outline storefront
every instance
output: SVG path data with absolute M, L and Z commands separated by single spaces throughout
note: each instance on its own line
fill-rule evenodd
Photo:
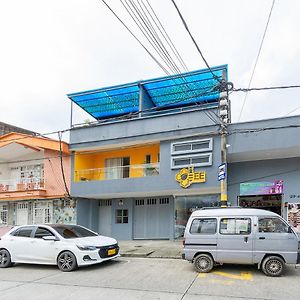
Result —
M 76 224 L 76 200 L 70 199 L 62 199 L 41 200 L 37 199 L 37 200 L 9 201 L 1 202 L 0 207 L 0 226 L 11 225 L 19 225 L 53 223 Z
M 238 197 L 238 205 L 242 207 L 255 208 L 263 209 L 271 211 L 276 213 L 280 215 L 284 215 L 283 190 L 283 180 L 275 180 L 271 181 L 254 182 L 240 183 L 240 194 Z
M 201 195 L 197 196 L 183 196 L 175 197 L 175 233 L 175 239 L 183 237 L 185 228 L 188 220 L 193 211 L 200 209 L 204 207 L 215 207 L 219 205 L 219 195 Z

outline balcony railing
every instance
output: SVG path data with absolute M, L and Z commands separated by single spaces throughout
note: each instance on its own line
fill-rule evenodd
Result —
M 159 175 L 159 163 L 151 163 L 147 164 L 133 165 L 102 168 L 95 168 L 89 169 L 75 170 L 75 174 L 74 180 L 75 182 L 84 181 L 91 181 L 106 180 L 126 178 L 134 178 Z
M 27 190 L 35 190 L 44 189 L 45 185 L 43 180 L 39 178 L 28 178 L 30 179 L 14 180 L 0 180 L 0 193 L 3 192 L 26 191 Z

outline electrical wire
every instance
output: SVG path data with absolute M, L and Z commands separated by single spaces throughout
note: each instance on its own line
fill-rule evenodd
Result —
M 149 43 L 153 48 L 168 67 L 170 72 L 172 73 L 176 72 L 176 68 L 173 66 L 171 61 L 168 57 L 155 37 L 153 37 L 153 33 L 151 31 L 145 23 L 145 20 L 140 17 L 139 13 L 135 12 L 135 6 L 131 7 L 128 3 L 127 0 L 120 0 L 121 3 L 129 15 L 135 23 Z M 140 21 L 139 16 L 141 19 Z
M 174 0 L 171 0 L 174 5 L 181 20 L 185 28 L 194 44 L 201 57 L 204 62 L 206 66 L 209 70 L 215 79 L 221 83 L 223 82 L 213 73 L 213 72 L 201 51 L 199 46 L 198 45 L 189 29 L 187 24 L 180 11 Z
M 275 86 L 267 87 L 249 88 L 235 88 L 231 91 L 234 92 L 247 92 L 254 91 L 271 90 L 285 89 L 296 88 L 300 88 L 300 85 L 289 85 L 285 86 Z
M 272 3 L 270 11 L 268 17 L 266 25 L 264 31 L 263 35 L 258 52 L 255 62 L 252 72 L 247 89 L 251 89 L 250 88 L 252 81 L 256 68 L 260 55 L 264 41 L 269 24 L 273 9 L 275 2 L 275 0 L 273 0 Z M 243 111 L 245 104 L 247 99 L 248 93 L 246 93 L 244 98 L 241 110 L 238 118 L 238 122 L 240 121 Z
M 128 30 L 129 30 L 128 25 L 127 27 L 123 21 L 121 21 L 121 20 L 117 15 L 112 9 L 112 8 L 108 6 L 106 2 L 103 0 L 102 0 L 103 2 L 111 11 L 118 19 L 126 28 Z M 209 117 L 212 121 L 214 118 L 211 112 L 204 112 L 208 115 L 210 115 Z M 124 2 L 121 0 L 121 2 L 125 8 L 126 8 L 125 2 Z M 130 16 L 133 17 L 133 15 L 129 13 L 129 10 L 130 9 L 126 9 Z M 218 81 L 222 83 L 223 85 L 223 82 L 219 80 L 219 79 L 217 76 Z M 214 73 L 213 73 L 212 73 L 215 79 L 216 77 Z M 171 72 L 175 70 L 171 68 Z M 145 20 L 143 20 L 144 24 L 146 23 Z M 135 23 L 137 24 L 137 21 L 135 19 Z M 146 32 L 142 31 L 144 35 L 146 34 L 144 33 Z M 140 16 L 141 15 L 139 11 L 139 13 L 137 12 Z M 213 122 L 217 123 L 219 122 L 215 121 Z M 127 5 L 128 4 L 126 0 L 125 0 Z M 135 8 L 136 8 L 136 6 L 132 6 Z M 132 1 L 130 0 L 129 1 L 132 3 Z M 133 34 L 131 30 L 130 32 Z M 159 43 L 157 40 L 155 41 Z M 219 117 L 215 114 L 217 117 L 217 118 Z M 139 21 L 138 23 L 141 24 Z M 146 25 L 145 25 L 146 27 L 148 26 Z M 141 27 L 139 26 L 138 26 L 139 28 Z M 161 53 L 160 57 L 162 55 Z M 178 70 L 179 72 L 181 71 L 179 70 Z M 189 88 L 188 85 L 187 88 Z M 183 78 L 182 80 L 184 80 Z M 132 12 L 132 9 L 131 10 Z M 154 38 L 155 40 L 155 37 Z
M 62 148 L 62 132 L 58 132 L 59 143 L 60 149 L 60 163 L 61 167 L 62 177 L 64 183 L 65 189 L 69 198 L 71 199 L 71 196 L 66 182 L 64 170 L 63 161 L 62 155 L 63 157 Z
M 129 28 L 118 16 L 113 10 L 106 2 L 105 0 L 101 0 L 112 13 L 119 21 L 128 31 L 134 38 L 143 48 L 148 54 L 157 64 L 167 75 L 171 75 L 170 74 L 166 69 L 157 59 L 146 47 Z
M 154 15 L 160 26 L 157 25 L 151 14 L 147 8 L 143 1 L 142 2 L 145 8 L 161 33 L 165 40 L 168 44 L 174 54 L 175 55 L 185 71 L 188 72 L 189 70 L 187 66 L 183 60 L 177 49 L 172 41 L 170 37 L 166 31 L 162 23 L 155 12 L 148 0 L 146 0 L 147 3 L 150 9 Z M 162 28 L 162 32 L 161 30 Z

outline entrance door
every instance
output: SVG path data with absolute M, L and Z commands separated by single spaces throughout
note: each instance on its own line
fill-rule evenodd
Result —
M 253 233 L 251 229 L 253 222 L 251 217 L 244 218 L 236 217 L 231 217 L 229 218 L 220 218 L 219 222 L 220 222 L 218 238 L 217 243 L 217 261 L 224 263 L 230 263 L 251 264 L 253 260 Z
M 21 203 L 17 203 L 17 212 L 16 225 L 27 225 L 28 223 L 28 203 L 26 202 L 19 202 Z
M 38 224 L 49 223 L 47 224 L 54 222 L 52 221 L 53 217 L 53 205 L 52 201 L 46 201 L 42 202 L 34 202 L 33 207 L 33 224 Z
M 170 201 L 168 197 L 163 198 L 135 199 L 134 214 L 134 239 L 169 239 L 170 235 Z
M 111 236 L 112 228 L 112 200 L 100 200 L 99 207 L 99 226 L 98 233 L 101 235 L 107 236 Z
M 280 194 L 276 195 L 268 195 L 248 196 L 239 196 L 238 200 L 239 204 L 239 206 L 247 208 L 253 208 L 262 209 L 266 210 L 271 211 L 280 215 L 283 213 L 281 213 L 282 207 L 282 196 L 283 195 Z

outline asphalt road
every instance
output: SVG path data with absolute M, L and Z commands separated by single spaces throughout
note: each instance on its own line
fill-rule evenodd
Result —
M 201 300 L 252 299 L 261 299 L 300 300 L 300 290 L 299 286 L 300 270 L 289 265 L 285 276 L 277 278 L 267 277 L 253 266 L 224 266 L 216 268 L 210 274 L 196 274 L 191 263 L 178 259 L 122 258 L 116 260 L 93 266 L 83 268 L 71 273 L 63 273 L 54 266 L 19 265 L 6 269 L 0 269 L 0 299 L 33 300 L 58 300 L 73 299 L 77 300 L 102 299 L 169 299 Z

